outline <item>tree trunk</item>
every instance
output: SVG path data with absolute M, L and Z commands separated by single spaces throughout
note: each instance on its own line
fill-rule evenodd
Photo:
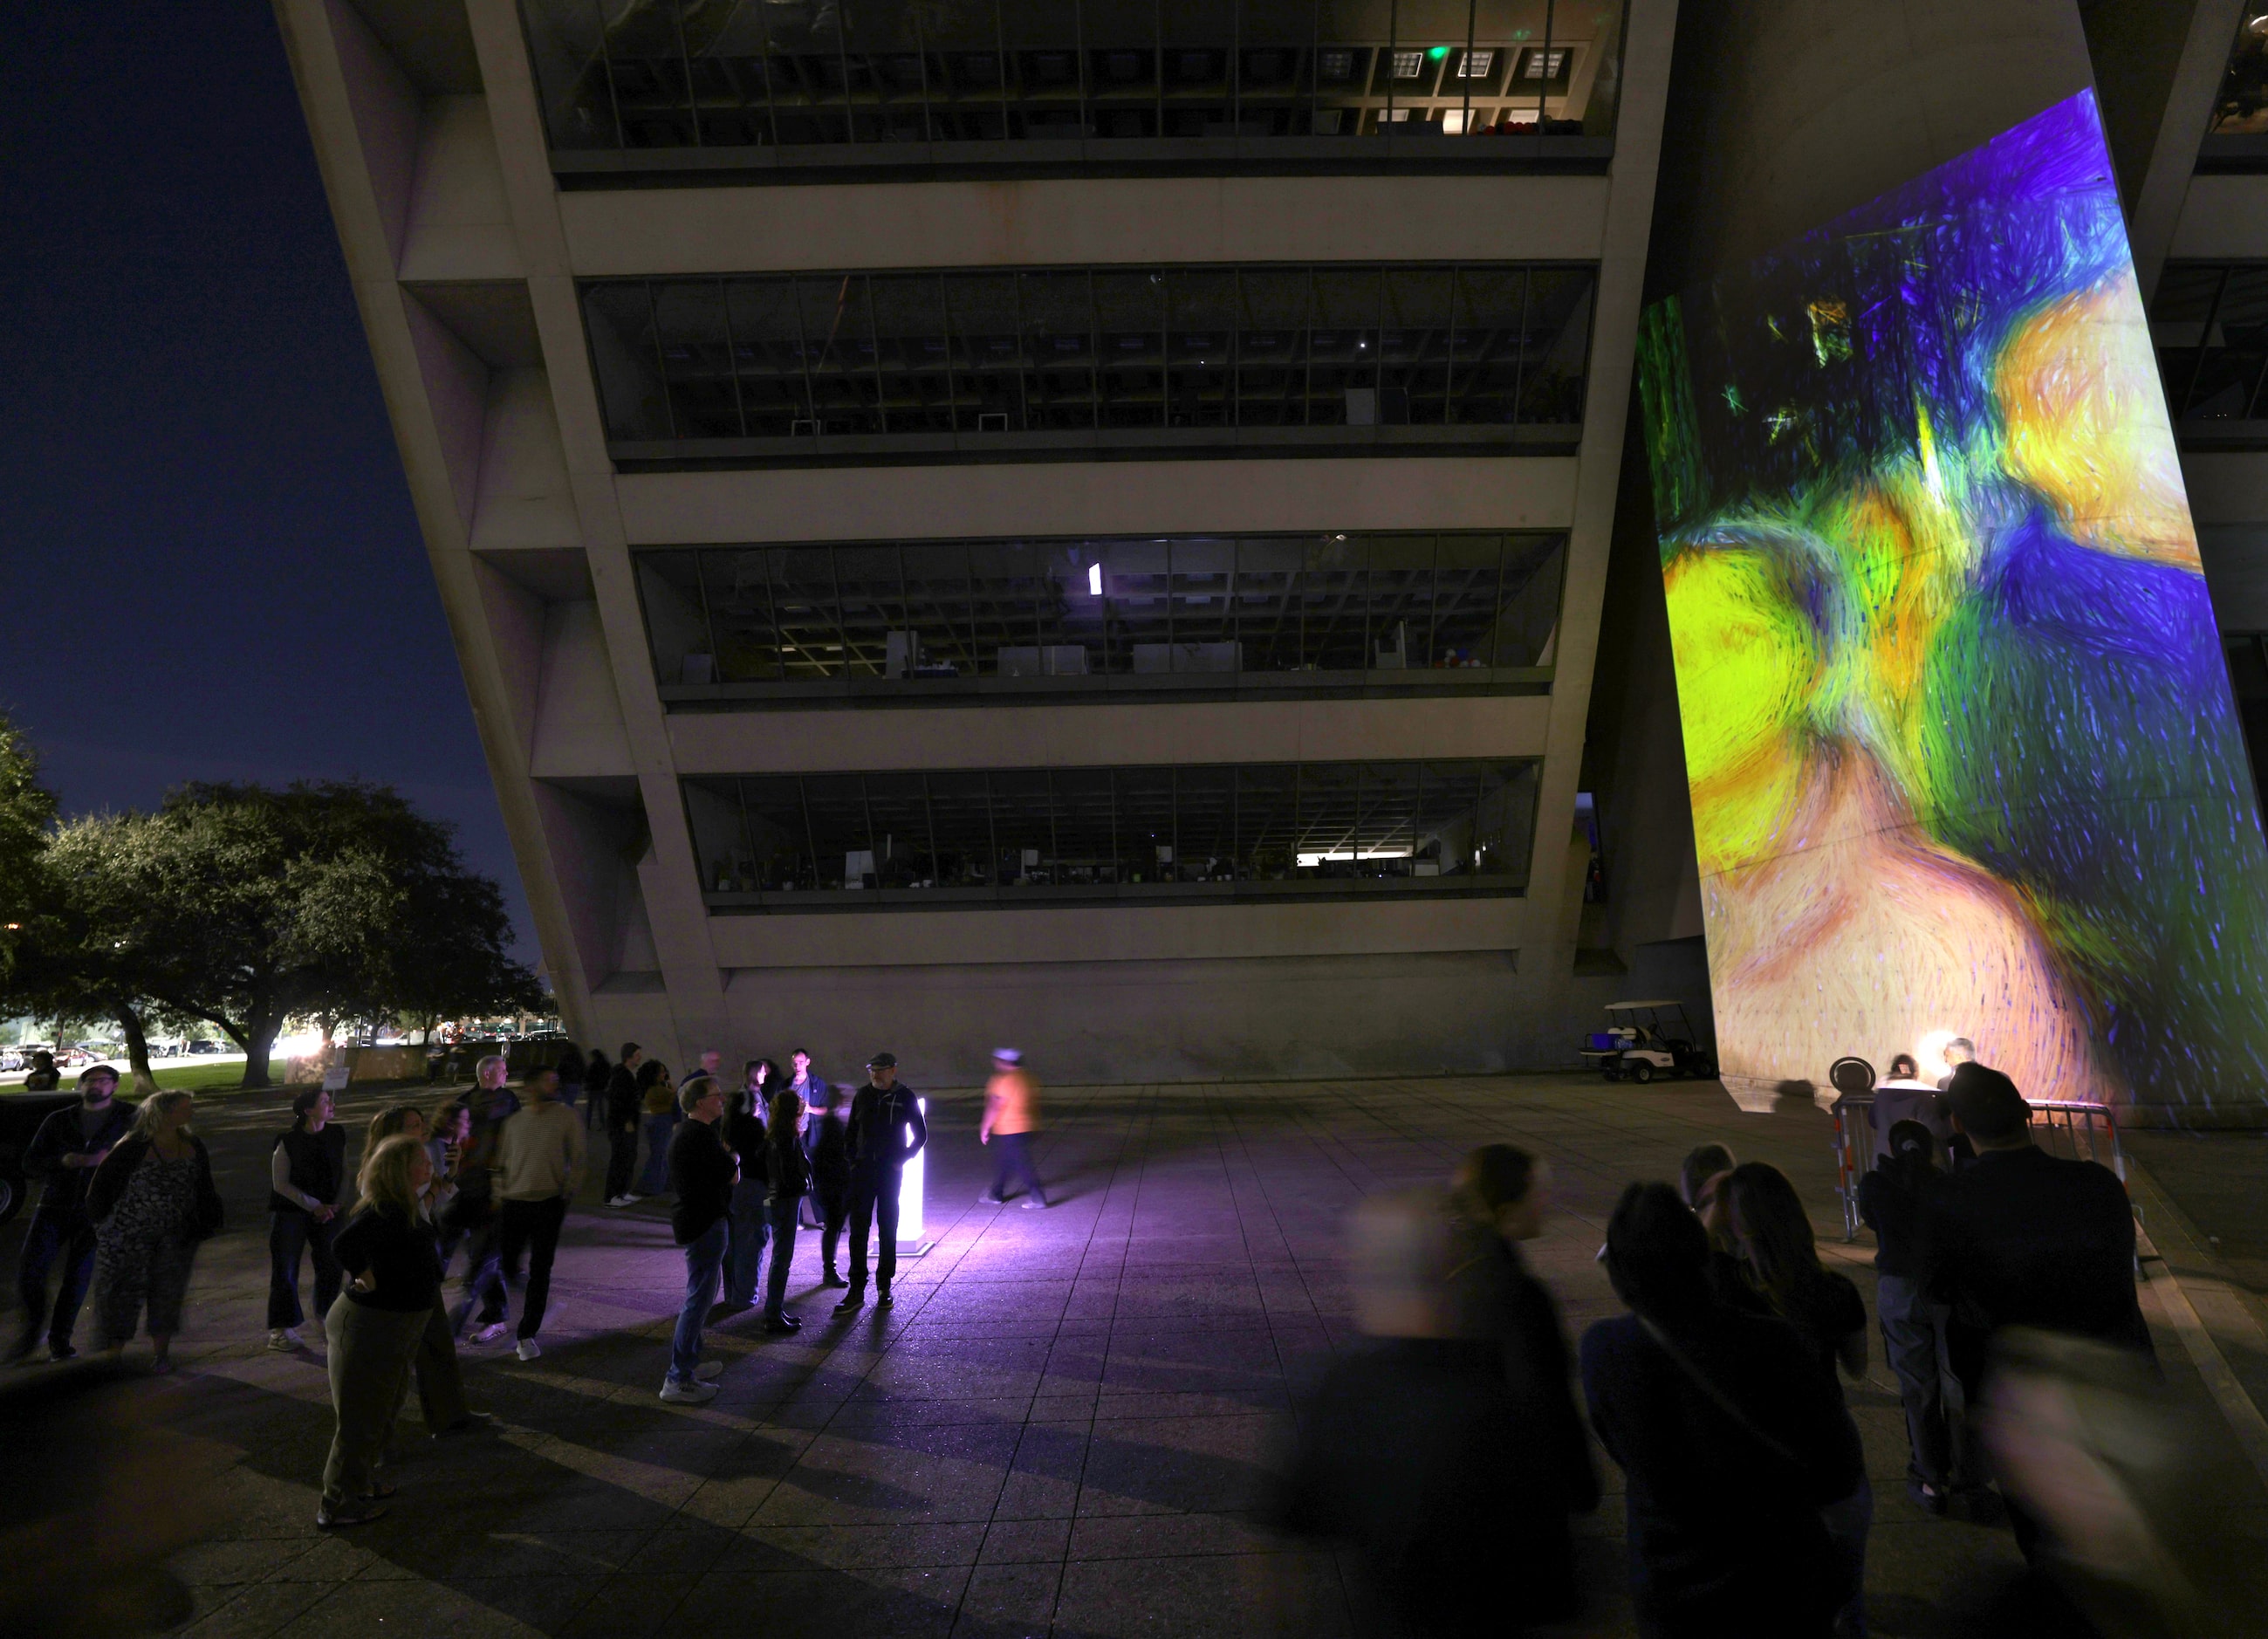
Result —
M 273 1085 L 269 1072 L 270 1054 L 283 1022 L 279 1015 L 249 1019 L 241 1030 L 227 1026 L 229 1033 L 247 1052 L 247 1061 L 239 1086 L 243 1089 L 264 1089 Z
M 149 1048 L 145 1028 L 137 1010 L 129 1004 L 120 1003 L 115 1008 L 115 1018 L 122 1029 L 128 1049 L 134 1093 L 144 1097 L 158 1089 L 150 1063 Z

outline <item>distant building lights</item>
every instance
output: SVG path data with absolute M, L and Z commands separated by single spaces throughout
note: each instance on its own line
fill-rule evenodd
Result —
M 1088 587 L 1091 594 L 1097 597 L 1103 596 L 1102 576 L 1102 565 L 1097 562 L 1089 565 L 1087 577 Z

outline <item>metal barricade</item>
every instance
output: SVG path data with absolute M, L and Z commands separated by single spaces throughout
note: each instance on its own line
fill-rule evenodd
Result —
M 2128 1174 L 2112 1109 L 2102 1104 L 2051 1100 L 2026 1100 L 2034 1115 L 2030 1129 L 2034 1143 L 2061 1158 L 2096 1162 L 2110 1169 L 2124 1185 Z M 1835 1123 L 1833 1148 L 1837 1168 L 1837 1193 L 1842 1208 L 1845 1241 L 1856 1241 L 1861 1224 L 1858 1204 L 1859 1182 L 1873 1163 L 1872 1094 L 1845 1094 L 1838 1098 L 1831 1111 Z M 2137 1221 L 2142 1220 L 2139 1203 L 2133 1204 Z
M 1855 1242 L 1860 1225 L 1858 1199 L 1859 1180 L 1871 1165 L 1873 1144 L 1871 1125 L 1872 1094 L 1842 1094 L 1830 1110 L 1834 1120 L 1833 1150 L 1837 1166 L 1837 1193 L 1842 1207 L 1845 1242 Z

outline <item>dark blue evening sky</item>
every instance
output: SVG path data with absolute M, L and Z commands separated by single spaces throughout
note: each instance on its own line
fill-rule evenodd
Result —
M 272 12 L 255 0 L 205 4 L 43 4 L 15 10 L 0 63 L 0 558 L 5 572 L 0 707 L 30 734 L 68 812 L 148 805 L 181 779 L 361 776 L 393 783 L 427 813 L 456 823 L 468 860 L 504 883 L 529 963 L 538 955 Z

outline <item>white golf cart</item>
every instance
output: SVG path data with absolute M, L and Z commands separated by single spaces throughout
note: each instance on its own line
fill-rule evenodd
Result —
M 1608 1030 L 1590 1034 L 1580 1053 L 1613 1082 L 1626 1078 L 1643 1084 L 1659 1076 L 1713 1077 L 1717 1073 L 1713 1055 L 1696 1045 L 1695 1032 L 1680 1003 L 1673 1000 L 1621 1001 L 1607 1005 Z

